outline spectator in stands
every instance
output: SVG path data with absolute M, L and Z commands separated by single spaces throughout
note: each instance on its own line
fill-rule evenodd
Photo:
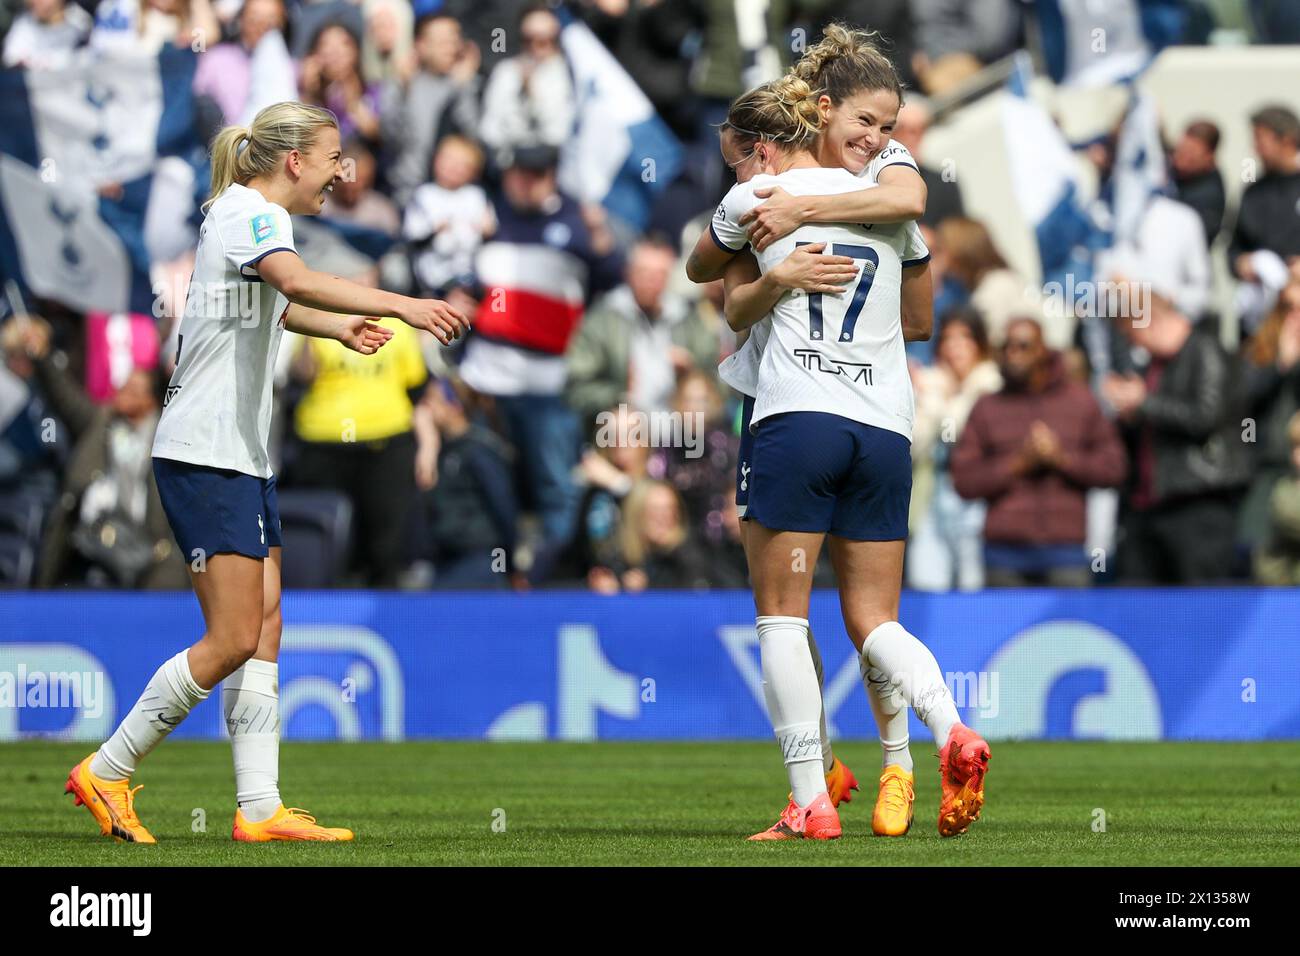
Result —
M 95 10 L 95 21 L 90 36 L 90 46 L 99 52 L 126 51 L 155 54 L 166 45 L 188 48 L 198 39 L 206 45 L 216 45 L 220 39 L 220 25 L 209 0 L 100 0 Z
M 1080 588 L 1090 582 L 1090 564 L 1084 548 L 1087 490 L 1118 485 L 1125 476 L 1125 455 L 1114 425 L 1105 417 L 1089 388 L 1068 378 L 1062 356 L 1047 347 L 1037 320 L 1017 317 L 1008 324 L 1001 360 L 1003 390 L 977 400 L 951 458 L 951 474 L 957 492 L 967 499 L 985 499 L 988 508 L 984 531 L 986 580 L 990 586 L 1045 585 Z
M 566 400 L 588 428 L 598 411 L 625 402 L 648 413 L 667 411 L 679 378 L 691 369 L 715 368 L 718 361 L 718 334 L 687 301 L 667 288 L 678 261 L 675 250 L 666 239 L 649 235 L 637 241 L 629 251 L 623 283 L 595 303 L 584 318 L 567 352 L 568 372 Z
M 34 364 L 25 347 L 26 331 L 22 318 L 12 317 L 0 328 L 0 352 L 5 360 L 0 365 L 0 488 L 29 492 L 48 503 L 61 481 L 62 465 L 68 449 L 59 439 L 66 431 L 58 423 L 39 389 L 31 384 L 35 374 Z
M 1206 583 L 1227 578 L 1233 571 L 1238 493 L 1248 478 L 1249 464 L 1242 433 L 1239 377 L 1234 359 L 1222 347 L 1215 323 L 1194 323 L 1167 299 L 1153 295 L 1144 323 L 1120 317 L 1123 333 L 1152 357 L 1144 376 L 1111 374 L 1103 383 L 1103 393 L 1133 436 L 1133 481 L 1124 528 L 1121 576 L 1127 580 L 1185 584 Z
M 930 591 L 981 590 L 984 580 L 982 544 L 985 510 L 983 501 L 964 501 L 955 490 L 949 466 L 951 450 L 960 438 L 975 401 L 1002 388 L 1002 378 L 991 355 L 983 321 L 974 310 L 959 310 L 946 316 L 935 347 L 936 363 L 913 371 L 916 410 L 912 438 L 913 480 L 912 503 L 913 527 L 907 555 L 907 579 L 911 588 Z
M 556 181 L 557 150 L 544 146 L 515 149 L 503 174 L 501 193 L 493 199 L 497 232 L 479 251 L 475 268 L 485 290 L 460 368 L 464 381 L 479 394 L 491 398 L 505 434 L 517 451 L 526 506 L 540 513 L 545 548 L 558 547 L 571 533 L 576 500 L 570 472 L 577 459 L 580 425 L 563 398 L 567 372 L 564 356 L 583 314 L 587 294 L 606 290 L 618 280 L 618 259 L 599 255 L 577 202 L 559 192 Z
M 327 195 L 322 211 L 324 217 L 377 231 L 395 238 L 401 229 L 401 218 L 393 201 L 375 189 L 376 173 L 376 156 L 361 138 L 355 137 L 342 144 L 342 161 L 346 172 L 342 180 L 335 184 L 331 193 Z
M 47 520 L 37 582 L 40 588 L 69 583 L 160 589 L 184 588 L 187 584 L 186 559 L 175 545 L 152 475 L 152 445 L 161 405 L 156 371 L 135 369 L 106 405 L 96 405 L 67 371 L 67 356 L 51 347 L 49 325 L 32 316 L 23 329 L 23 347 L 35 370 L 35 379 L 50 406 L 70 431 L 75 443 L 63 475 L 62 492 Z
M 433 588 L 486 588 L 523 587 L 524 581 L 514 568 L 517 512 L 508 447 L 492 431 L 472 423 L 466 411 L 465 390 L 447 378 L 432 383 L 415 409 L 416 429 L 419 440 L 416 475 L 420 492 L 416 528 L 415 556 L 431 565 Z
M 726 416 L 722 395 L 711 369 L 693 367 L 680 376 L 672 397 L 670 422 L 680 423 L 682 441 L 676 441 L 676 433 L 669 431 L 672 441 L 664 442 L 661 429 L 659 446 L 653 451 L 649 466 L 650 477 L 667 481 L 678 493 L 685 508 L 686 521 L 693 537 L 701 543 L 716 544 L 722 537 L 721 517 L 725 499 L 734 497 L 734 485 L 725 492 L 718 478 L 734 469 L 740 444 L 732 422 Z
M 624 504 L 624 515 L 619 534 L 622 569 L 618 579 L 623 591 L 636 592 L 648 589 L 708 589 L 712 583 L 707 553 L 690 536 L 679 497 L 670 484 L 650 479 L 634 487 Z
M 711 570 L 712 588 L 744 589 L 749 587 L 748 563 L 741 534 L 741 522 L 735 502 L 735 490 L 734 481 L 721 486 L 719 492 L 722 503 L 720 514 L 720 534 L 711 537 L 706 542 L 706 551 Z
M 1017 316 L 1032 316 L 1039 322 L 1047 347 L 1061 351 L 1072 346 L 1075 326 L 1074 315 L 1063 310 L 1049 311 L 1039 290 L 1010 268 L 997 249 L 988 230 L 983 223 L 969 218 L 951 217 L 937 226 L 936 233 L 945 256 L 945 274 L 953 277 L 969 295 L 969 304 L 979 312 L 985 321 L 990 343 L 1000 349 L 1010 320 Z
M 75 3 L 69 3 L 64 0 L 26 0 L 26 10 L 15 19 L 4 37 L 3 52 L 3 66 L 8 67 L 22 67 L 35 70 L 60 68 L 70 62 L 73 51 L 85 43 L 92 27 L 92 19 L 85 9 Z
M 1211 266 L 1200 220 L 1191 207 L 1159 194 L 1148 196 L 1137 227 L 1137 231 L 1130 241 L 1120 242 L 1097 256 L 1097 273 L 1117 285 L 1135 283 L 1174 301 L 1179 309 L 1195 321 L 1203 317 L 1210 304 Z
M 338 490 L 352 501 L 357 547 L 353 567 L 371 587 L 395 587 L 402 567 L 404 537 L 415 496 L 416 441 L 413 432 L 413 402 L 427 379 L 418 333 L 399 321 L 385 319 L 380 322 L 395 333 L 380 352 L 365 357 L 330 339 L 300 337 L 296 344 L 292 374 L 295 381 L 307 389 L 294 411 L 294 433 L 301 443 L 288 486 Z
M 1260 584 L 1292 587 L 1300 585 L 1300 411 L 1290 419 L 1284 434 L 1290 451 L 1287 472 L 1273 486 L 1269 496 L 1268 509 L 1268 528 L 1263 545 L 1254 555 L 1254 577 Z
M 1015 52 L 1020 28 L 1020 18 L 1016 4 L 1009 0 L 915 0 L 912 10 L 915 21 L 919 51 L 913 65 L 924 92 L 933 96 L 949 91 L 979 71 L 982 66 Z
M 366 83 L 381 86 L 400 83 L 410 71 L 412 64 L 411 59 L 414 16 L 410 3 L 405 0 L 363 0 L 362 7 L 365 24 L 361 56 L 361 70 Z
M 541 144 L 558 147 L 568 139 L 574 120 L 574 92 L 569 71 L 559 44 L 560 21 L 544 2 L 525 6 L 519 17 L 519 37 L 524 49 L 521 54 L 498 63 L 489 77 L 484 94 L 479 136 L 494 151 Z
M 209 96 L 219 106 L 224 124 L 248 124 L 262 107 L 297 96 L 296 68 L 285 43 L 286 12 L 283 0 L 245 0 L 238 16 L 238 32 L 235 40 L 211 45 L 198 59 L 193 86 L 194 93 Z
M 1270 510 L 1273 490 L 1278 481 L 1291 473 L 1292 446 L 1288 426 L 1300 406 L 1300 281 L 1293 280 L 1279 295 L 1277 302 L 1255 336 L 1244 348 L 1245 428 L 1252 430 L 1248 434 L 1252 464 L 1250 485 L 1239 516 L 1240 539 L 1253 550 L 1266 540 L 1271 523 Z
M 1238 301 L 1249 331 L 1253 331 L 1286 280 L 1287 267 L 1300 260 L 1300 170 L 1300 120 L 1292 110 L 1282 106 L 1270 106 L 1256 112 L 1251 118 L 1255 149 L 1264 173 L 1243 192 L 1229 254 L 1229 262 L 1234 274 L 1248 287 Z
M 346 140 L 357 135 L 372 143 L 378 143 L 380 136 L 379 110 L 381 97 L 381 86 L 365 82 L 360 67 L 360 44 L 358 38 L 347 26 L 337 22 L 327 22 L 317 29 L 310 46 L 310 53 L 302 60 L 299 84 L 303 101 L 332 110 L 338 118 L 340 138 Z
M 435 13 L 420 18 L 416 25 L 415 54 L 417 67 L 405 85 L 392 99 L 383 117 L 383 140 L 394 158 L 387 177 L 396 201 L 404 207 L 418 185 L 427 181 L 436 146 L 448 132 L 471 136 L 476 132 L 478 100 L 481 84 L 478 72 L 482 58 L 478 46 L 463 37 L 460 22 L 445 13 Z
M 696 0 L 666 0 L 666 5 L 673 14 L 688 22 L 699 37 L 700 48 L 692 78 L 697 101 L 696 119 L 697 139 L 717 152 L 714 126 L 724 118 L 727 105 L 742 92 L 776 75 L 789 62 L 789 47 L 783 40 L 798 0 L 773 0 L 765 5 L 764 17 L 752 16 L 746 38 L 742 42 L 735 4 L 723 0 L 711 0 L 702 4 Z M 808 37 L 810 45 L 816 37 Z
M 598 593 L 615 593 L 619 588 L 618 574 L 614 569 L 619 567 L 619 536 L 624 502 L 634 487 L 647 479 L 650 449 L 647 435 L 632 430 L 634 410 L 622 405 L 607 409 L 611 426 L 609 435 L 618 437 L 613 441 L 602 441 L 598 435 L 595 447 L 584 450 L 577 471 L 580 499 L 575 533 L 558 555 L 543 555 L 530 574 L 532 581 L 583 582 Z
M 907 147 L 916 161 L 922 178 L 927 188 L 926 209 L 920 220 L 923 225 L 933 226 L 950 217 L 964 217 L 964 210 L 960 189 L 954 177 L 943 171 L 936 170 L 927 164 L 924 158 L 923 144 L 925 135 L 932 121 L 932 115 L 928 101 L 923 97 L 911 94 L 899 112 L 892 138 Z
M 456 134 L 446 136 L 439 144 L 433 162 L 433 181 L 417 187 L 406 208 L 402 236 L 410 244 L 415 275 L 422 289 L 439 298 L 453 282 L 473 274 L 475 257 L 485 237 L 493 231 L 495 224 L 492 208 L 479 182 L 485 164 L 482 150 L 474 141 Z
M 1220 137 L 1219 127 L 1207 120 L 1196 120 L 1187 125 L 1170 155 L 1170 159 L 1177 199 L 1191 207 L 1201 219 L 1207 246 L 1213 243 L 1222 226 L 1226 203 L 1224 182 L 1215 160 Z

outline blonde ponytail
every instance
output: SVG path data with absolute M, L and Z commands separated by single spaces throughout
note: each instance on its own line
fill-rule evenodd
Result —
M 330 110 L 297 102 L 287 101 L 266 107 L 257 113 L 250 127 L 235 125 L 224 127 L 214 139 L 211 150 L 211 191 L 202 208 L 205 213 L 214 201 L 233 183 L 245 184 L 256 176 L 271 174 L 276 170 L 284 154 L 291 150 L 307 151 L 315 141 L 319 129 L 326 126 L 338 127 L 337 117 Z
M 810 85 L 798 76 L 788 74 L 780 79 L 763 84 L 737 98 L 730 107 L 723 129 L 729 129 L 743 141 L 769 140 L 795 150 L 810 149 L 821 130 L 822 119 Z

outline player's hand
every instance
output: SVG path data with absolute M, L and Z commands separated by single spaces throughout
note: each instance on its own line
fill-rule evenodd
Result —
M 803 200 L 788 193 L 780 187 L 762 187 L 754 191 L 755 197 L 767 200 L 742 215 L 739 220 L 740 225 L 753 224 L 749 232 L 750 242 L 755 251 L 762 251 L 774 242 L 794 231 L 806 221 Z
M 845 286 L 858 277 L 858 264 L 850 257 L 824 254 L 827 243 L 819 242 L 799 247 L 772 270 L 773 280 L 786 289 L 801 289 L 808 292 L 839 295 L 846 291 Z
M 346 347 L 363 355 L 372 355 L 391 339 L 394 334 L 392 330 L 377 324 L 373 318 L 364 316 L 354 316 L 346 319 L 339 338 Z
M 460 311 L 442 300 L 407 298 L 406 304 L 398 318 L 415 328 L 429 331 L 444 345 L 449 345 L 470 328 L 469 319 Z

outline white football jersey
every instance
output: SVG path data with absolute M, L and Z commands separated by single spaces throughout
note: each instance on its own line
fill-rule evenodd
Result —
M 295 251 L 290 214 L 254 189 L 233 183 L 212 204 L 200 229 L 195 265 L 179 330 L 177 366 L 169 384 L 153 447 L 153 456 L 268 478 L 272 473 L 267 449 L 271 419 L 273 374 L 287 300 L 259 277 L 254 265 L 272 251 Z
M 771 323 L 770 317 L 766 317 L 750 327 L 750 334 L 740 348 L 719 365 L 719 374 L 723 381 L 742 394 L 752 397 L 756 397 L 758 375 L 763 349 L 770 335 Z M 920 172 L 907 147 L 892 140 L 858 175 L 860 182 L 858 189 L 878 185 L 879 172 L 891 165 L 904 165 Z M 909 237 L 917 249 L 925 249 L 918 226 L 912 222 Z M 908 257 L 923 259 L 927 252 Z
M 793 411 L 821 411 L 901 433 L 910 440 L 914 405 L 904 349 L 900 306 L 903 263 L 923 260 L 928 254 L 915 223 L 867 225 L 810 222 L 755 255 L 764 274 L 804 243 L 827 242 L 827 252 L 860 260 L 859 277 L 839 296 L 788 291 L 773 309 L 767 342 L 760 343 L 761 355 L 753 423 L 775 414 Z M 761 201 L 752 194 L 763 186 L 779 186 L 794 195 L 831 195 L 862 190 L 863 180 L 840 168 L 813 167 L 790 170 L 778 176 L 763 175 L 733 187 L 719 206 L 710 225 L 716 242 L 727 248 L 740 250 L 748 239 L 738 219 Z

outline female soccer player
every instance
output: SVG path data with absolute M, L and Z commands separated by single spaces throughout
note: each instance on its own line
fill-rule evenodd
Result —
M 755 254 L 766 275 L 802 242 L 828 242 L 830 251 L 861 263 L 851 295 L 782 295 L 773 311 L 770 338 L 763 349 L 753 418 L 754 444 L 749 483 L 750 553 L 767 702 L 791 780 L 792 797 L 776 826 L 757 838 L 836 838 L 842 829 L 826 789 L 818 730 L 820 692 L 806 634 L 811 572 L 827 534 L 846 627 L 861 657 L 864 672 L 878 671 L 931 729 L 940 745 L 943 788 L 939 825 L 942 836 L 964 832 L 981 807 L 988 745 L 958 721 L 955 705 L 932 654 L 897 622 L 911 471 L 909 447 L 913 400 L 903 347 L 900 295 L 904 259 L 924 257 L 908 230 L 821 223 L 803 226 Z M 862 183 L 844 168 L 822 168 L 810 152 L 823 123 L 811 86 L 794 75 L 740 97 L 729 112 L 724 150 L 749 140 L 748 153 L 726 155 L 730 163 L 752 162 L 761 175 L 732 189 L 692 253 L 687 272 L 698 282 L 720 271 L 749 239 L 740 218 L 759 202 L 754 189 L 776 184 L 792 195 L 834 197 L 859 189 Z
M 907 149 L 889 138 L 901 103 L 902 85 L 890 60 L 875 46 L 875 35 L 835 23 L 790 71 L 817 91 L 817 105 L 823 123 L 813 151 L 822 167 L 843 167 L 874 187 L 836 196 L 792 196 L 775 186 L 755 189 L 756 198 L 772 197 L 745 214 L 741 224 L 750 223 L 750 243 L 760 249 L 801 225 L 805 217 L 876 223 L 904 222 L 923 212 L 927 190 Z M 751 253 L 743 252 L 727 262 L 724 275 L 728 317 L 742 326 L 754 322 L 744 347 L 720 366 L 720 376 L 744 395 L 737 481 L 737 506 L 743 516 L 748 497 L 747 471 L 752 467 L 752 436 L 749 431 L 761 352 L 770 332 L 768 314 L 786 290 L 833 294 L 844 291 L 835 285 L 857 280 L 857 266 L 850 257 L 824 255 L 824 243 L 804 244 L 765 276 Z M 915 785 L 906 711 L 880 673 L 863 670 L 862 677 L 882 744 L 882 769 L 872 822 L 874 834 L 903 837 L 911 827 Z M 933 289 L 926 257 L 905 267 L 901 294 L 904 340 L 927 339 L 932 322 Z M 820 725 L 828 792 L 834 805 L 850 800 L 857 783 L 849 769 L 833 755 L 823 712 Z M 753 176 L 752 138 L 724 128 L 721 134 L 724 155 L 735 155 L 738 182 Z M 810 630 L 809 641 L 820 686 L 824 675 L 819 650 Z M 767 215 L 774 206 L 781 215 Z
M 365 316 L 390 316 L 431 332 L 446 345 L 468 327 L 465 317 L 441 301 L 410 299 L 308 269 L 295 252 L 290 214 L 315 215 L 342 172 L 337 118 L 328 110 L 287 101 L 262 109 L 249 127 L 229 126 L 218 134 L 212 147 L 212 185 L 179 337 L 177 367 L 170 382 L 153 449 L 155 477 L 169 522 L 186 558 L 207 629 L 200 641 L 163 663 L 110 739 L 71 770 L 66 789 L 91 811 L 103 833 L 128 842 L 156 842 L 135 814 L 130 780 L 141 760 L 223 680 L 222 704 L 234 754 L 237 800 L 232 837 L 239 841 L 352 840 L 351 830 L 318 826 L 310 814 L 282 806 L 278 783 L 279 723 L 277 662 L 281 629 L 280 600 L 281 541 L 275 481 L 267 451 L 275 357 L 283 327 L 311 336 L 331 337 L 364 354 L 374 353 L 392 335 Z

